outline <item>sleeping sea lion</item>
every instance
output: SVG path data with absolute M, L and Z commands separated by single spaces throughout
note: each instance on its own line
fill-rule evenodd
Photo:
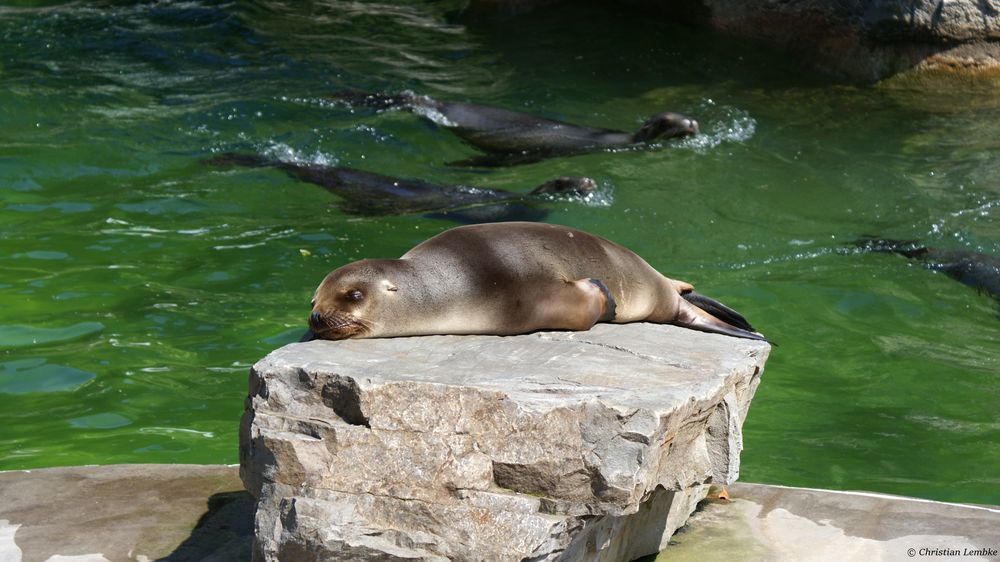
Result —
M 348 91 L 339 94 L 334 98 L 352 105 L 361 105 L 378 109 L 403 108 L 419 113 L 451 131 L 467 142 L 489 154 L 453 164 L 459 165 L 490 166 L 525 164 L 556 156 L 577 154 L 602 150 L 627 148 L 660 140 L 697 134 L 699 125 L 696 121 L 678 113 L 666 112 L 652 116 L 634 133 L 575 125 L 496 107 L 460 102 L 439 101 L 407 91 L 394 95 Z
M 564 176 L 545 182 L 526 194 L 516 193 L 503 190 L 456 185 L 437 185 L 418 180 L 397 178 L 350 168 L 286 162 L 249 154 L 224 153 L 201 162 L 209 165 L 220 166 L 273 167 L 284 171 L 294 178 L 318 185 L 339 196 L 343 201 L 337 206 L 345 213 L 363 216 L 384 216 L 423 213 L 431 213 L 434 218 L 444 218 L 466 223 L 495 222 L 509 220 L 542 220 L 547 214 L 546 209 L 540 205 L 547 197 L 562 196 L 574 198 L 584 198 L 596 191 L 596 181 L 586 177 Z
M 333 339 L 441 334 L 479 334 L 510 335 L 542 330 L 587 330 L 597 322 L 625 323 L 643 321 L 672 324 L 749 339 L 764 340 L 740 314 L 716 301 L 694 292 L 691 284 L 666 278 L 629 249 L 599 237 L 564 226 L 523 222 L 512 222 L 466 226 L 450 229 L 419 244 L 398 259 L 368 259 L 350 263 L 329 273 L 315 291 L 309 322 L 312 338 Z

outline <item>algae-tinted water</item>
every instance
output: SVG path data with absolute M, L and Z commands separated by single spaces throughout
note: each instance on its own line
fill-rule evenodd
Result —
M 468 23 L 453 17 L 457 3 L 330 2 L 24 3 L 0 13 L 0 469 L 117 462 L 236 463 L 237 426 L 251 363 L 302 333 L 311 292 L 326 272 L 352 259 L 397 256 L 454 223 L 420 216 L 357 218 L 339 211 L 333 194 L 268 169 L 213 169 L 198 162 L 218 152 L 238 151 L 303 162 L 337 164 L 406 177 L 524 191 L 558 174 L 591 175 L 601 183 L 601 195 L 590 203 L 553 202 L 547 220 L 589 230 L 635 249 L 656 267 L 741 311 L 780 346 L 774 350 L 745 427 L 744 481 L 892 492 L 945 500 L 1000 503 L 1000 436 L 997 302 L 897 255 L 846 252 L 846 243 L 864 234 L 920 239 L 936 247 L 1000 254 L 1000 102 L 990 94 L 941 93 L 926 95 L 899 87 L 843 85 L 817 78 L 752 45 L 722 39 L 640 14 L 574 4 L 500 22 Z M 413 90 L 441 98 L 488 103 L 596 126 L 633 130 L 649 114 L 669 109 L 699 119 L 704 135 L 647 151 L 584 155 L 493 171 L 453 169 L 444 164 L 477 154 L 458 139 L 409 113 L 354 110 L 329 102 L 329 94 L 345 89 Z

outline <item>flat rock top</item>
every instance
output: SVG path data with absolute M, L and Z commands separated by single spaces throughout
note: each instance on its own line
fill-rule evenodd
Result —
M 682 404 L 694 396 L 711 395 L 731 376 L 762 367 L 770 350 L 768 343 L 699 332 L 668 325 L 635 323 L 622 325 L 600 324 L 585 332 L 541 332 L 516 336 L 438 336 L 310 342 L 288 345 L 268 355 L 254 367 L 259 371 L 272 372 L 290 369 L 332 373 L 357 379 L 360 385 L 394 382 L 415 382 L 472 387 L 500 391 L 522 402 L 578 401 L 582 397 L 600 398 L 608 402 L 657 410 Z

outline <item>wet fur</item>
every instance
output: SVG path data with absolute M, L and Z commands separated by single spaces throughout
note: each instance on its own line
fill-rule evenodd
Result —
M 397 108 L 436 112 L 442 119 L 433 120 L 439 125 L 448 129 L 468 143 L 488 154 L 453 163 L 454 165 L 491 167 L 531 163 L 554 156 L 578 154 L 601 150 L 625 148 L 662 139 L 697 134 L 698 126 L 697 122 L 682 115 L 668 112 L 659 114 L 651 118 L 634 133 L 572 124 L 497 107 L 470 103 L 441 101 L 409 92 L 386 94 L 355 92 L 343 92 L 334 97 L 346 103 L 382 109 Z

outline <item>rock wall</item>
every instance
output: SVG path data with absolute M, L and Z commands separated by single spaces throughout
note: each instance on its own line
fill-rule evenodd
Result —
M 302 560 L 628 560 L 659 551 L 703 496 L 708 483 L 730 483 L 738 477 L 742 425 L 770 348 L 766 343 L 700 333 L 661 324 L 599 325 L 587 332 L 546 332 L 514 337 L 438 336 L 292 344 L 270 354 L 253 367 L 241 432 L 241 475 L 248 490 L 257 498 L 255 559 L 286 562 Z
M 1000 3 L 994 0 L 714 0 L 618 0 L 624 4 L 636 5 L 662 13 L 662 17 L 705 26 L 725 34 L 767 43 L 786 51 L 807 65 L 849 79 L 867 81 L 879 80 L 911 69 L 933 72 L 1000 79 Z M 511 14 L 550 4 L 553 0 L 469 0 L 469 14 Z M 571 3 L 565 2 L 564 9 L 571 9 Z
M 1000 74 L 1000 7 L 997 3 L 972 0 L 916 0 L 904 2 L 897 0 L 790 0 L 779 2 L 764 0 L 700 0 L 708 10 L 708 22 L 711 27 L 728 34 L 771 42 L 813 65 L 832 73 L 856 79 L 878 80 L 915 67 Z

